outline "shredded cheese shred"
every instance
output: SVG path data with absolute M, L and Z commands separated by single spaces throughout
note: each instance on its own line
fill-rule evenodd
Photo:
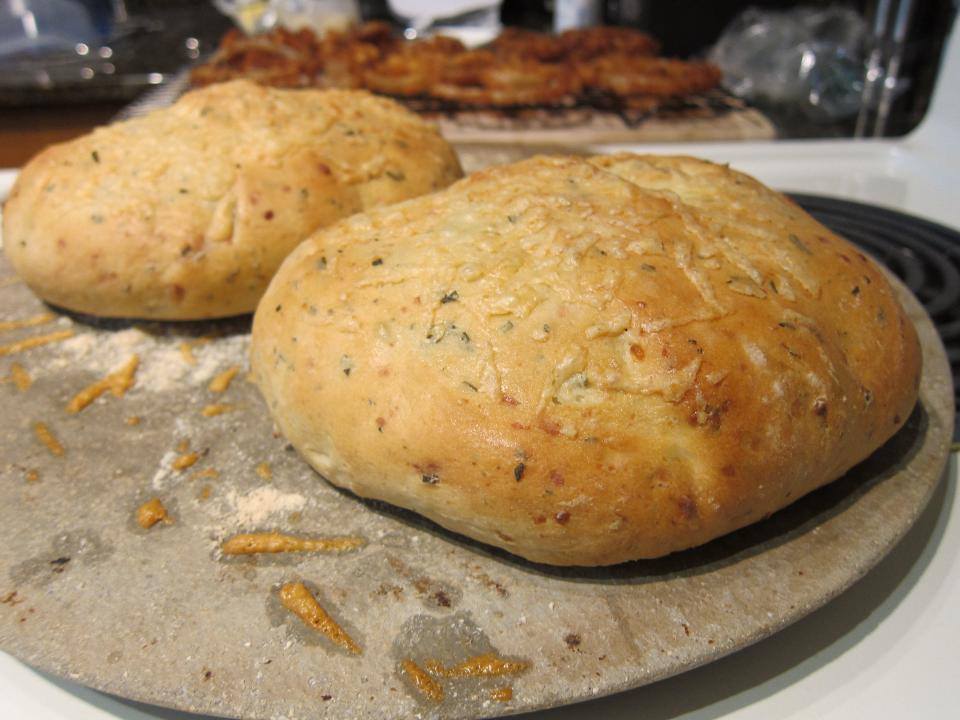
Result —
M 231 411 L 234 409 L 234 405 L 226 403 L 220 404 L 208 404 L 202 408 L 201 413 L 204 417 L 213 417 L 221 415 Z
M 493 653 L 486 653 L 469 658 L 453 667 L 447 668 L 437 661 L 427 661 L 426 665 L 428 670 L 433 674 L 445 677 L 495 677 L 519 674 L 525 671 L 530 667 L 530 663 L 525 661 L 512 661 L 504 659 Z
M 418 665 L 411 659 L 404 659 L 401 663 L 401 667 L 403 671 L 410 679 L 417 691 L 430 700 L 436 702 L 441 702 L 444 697 L 443 687 Z
M 23 340 L 5 345 L 0 345 L 0 357 L 11 355 L 38 347 L 51 343 L 61 341 L 71 337 L 75 334 L 73 330 L 68 329 L 43 335 L 27 338 Z
M 161 522 L 165 524 L 172 524 L 173 522 L 168 513 L 165 507 L 159 498 L 154 497 L 141 505 L 138 509 L 136 515 L 137 522 L 143 529 L 148 529 Z
M 309 552 L 340 553 L 365 547 L 366 542 L 363 538 L 350 536 L 329 538 L 304 538 L 273 532 L 238 534 L 228 539 L 220 546 L 224 555 L 246 555 L 266 553 Z
M 215 393 L 222 393 L 226 391 L 234 378 L 240 370 L 239 366 L 231 366 L 231 367 L 215 376 L 210 382 L 208 386 L 208 391 Z
M 198 452 L 190 452 L 179 456 L 173 461 L 172 468 L 176 471 L 181 472 L 191 467 L 199 460 L 200 456 Z
M 65 448 L 55 436 L 45 422 L 36 422 L 33 427 L 35 435 L 46 447 L 53 456 L 62 457 L 65 453 Z
M 32 378 L 24 367 L 19 363 L 14 362 L 11 366 L 10 371 L 10 378 L 20 392 L 26 392 L 32 385 Z
M 0 321 L 0 333 L 2 333 L 17 329 L 32 327 L 50 323 L 57 319 L 56 315 L 52 313 L 43 313 L 27 318 L 18 320 L 6 321 Z
M 103 394 L 109 391 L 116 397 L 122 397 L 133 385 L 135 381 L 135 374 L 140 362 L 138 354 L 133 354 L 121 368 L 109 374 L 100 380 L 88 386 L 75 395 L 67 405 L 67 412 L 74 414 L 79 413 Z
M 285 583 L 280 589 L 280 601 L 283 606 L 298 617 L 308 626 L 320 632 L 337 645 L 351 653 L 359 655 L 363 652 L 360 647 L 330 616 L 319 603 L 309 589 L 301 582 Z

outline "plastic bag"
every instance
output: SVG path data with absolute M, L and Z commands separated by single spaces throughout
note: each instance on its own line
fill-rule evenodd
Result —
M 866 23 L 854 10 L 842 7 L 817 8 L 800 7 L 785 11 L 771 11 L 749 8 L 736 18 L 725 30 L 709 54 L 709 58 L 723 70 L 723 85 L 734 94 L 750 101 L 762 101 L 791 106 L 815 121 L 835 121 L 854 115 L 859 111 L 864 84 L 864 50 L 868 34 Z

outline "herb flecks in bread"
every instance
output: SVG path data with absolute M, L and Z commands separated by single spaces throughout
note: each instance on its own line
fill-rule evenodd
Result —
M 240 80 L 188 93 L 169 108 L 95 130 L 86 136 L 45 149 L 21 171 L 3 211 L 5 250 L 16 271 L 41 298 L 61 307 L 98 316 L 182 320 L 221 317 L 251 312 L 282 259 L 309 233 L 358 211 L 416 196 L 445 186 L 462 175 L 455 153 L 434 128 L 392 101 L 360 91 L 275 90 Z
M 692 158 L 621 155 L 592 158 L 541 158 L 482 171 L 439 193 L 354 217 L 303 242 L 278 273 L 255 316 L 252 349 L 253 374 L 283 434 L 324 477 L 355 492 L 416 510 L 446 527 L 543 563 L 593 565 L 656 556 L 697 545 L 764 517 L 841 474 L 875 450 L 907 420 L 915 401 L 921 361 L 916 335 L 881 271 L 869 259 L 782 196 L 741 173 Z

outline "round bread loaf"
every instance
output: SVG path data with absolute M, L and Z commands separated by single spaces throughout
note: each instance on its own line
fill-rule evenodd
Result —
M 654 557 L 700 544 L 760 519 L 839 476 L 879 447 L 906 421 L 916 400 L 921 363 L 917 337 L 883 273 L 862 252 L 818 223 L 790 200 L 737 171 L 692 158 L 621 155 L 589 159 L 538 158 L 477 173 L 442 192 L 356 216 L 310 237 L 287 259 L 262 300 L 254 319 L 252 361 L 256 380 L 281 431 L 319 473 L 336 485 L 416 511 L 453 530 L 535 561 L 564 565 L 601 565 Z
M 275 90 L 241 80 L 190 92 L 170 107 L 128 121 L 116 123 L 39 153 L 21 172 L 4 210 L 4 244 L 10 261 L 28 285 L 44 300 L 67 309 L 101 316 L 180 320 L 222 317 L 253 311 L 269 280 L 287 254 L 312 231 L 361 210 L 413 197 L 445 186 L 462 175 L 455 153 L 434 128 L 396 103 L 359 91 Z

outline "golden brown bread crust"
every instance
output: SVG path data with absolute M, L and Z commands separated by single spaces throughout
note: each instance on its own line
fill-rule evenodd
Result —
M 917 337 L 882 272 L 852 245 L 830 232 L 785 197 L 726 167 L 689 158 L 624 156 L 538 159 L 479 172 L 442 192 L 351 218 L 313 236 L 292 254 L 275 277 L 255 315 L 252 356 L 254 375 L 282 432 L 330 482 L 419 512 L 446 527 L 538 562 L 597 566 L 661 555 L 702 543 L 762 518 L 839 476 L 882 444 L 905 422 L 915 402 L 921 366 Z
M 46 149 L 22 170 L 3 212 L 5 246 L 12 265 L 38 295 L 57 306 L 95 315 L 178 320 L 220 317 L 252 311 L 281 260 L 310 232 L 360 210 L 405 199 L 445 186 L 462 175 L 455 153 L 434 128 L 393 102 L 358 91 L 285 91 L 265 88 L 246 81 L 235 81 L 189 93 L 169 108 L 100 129 L 78 139 Z

